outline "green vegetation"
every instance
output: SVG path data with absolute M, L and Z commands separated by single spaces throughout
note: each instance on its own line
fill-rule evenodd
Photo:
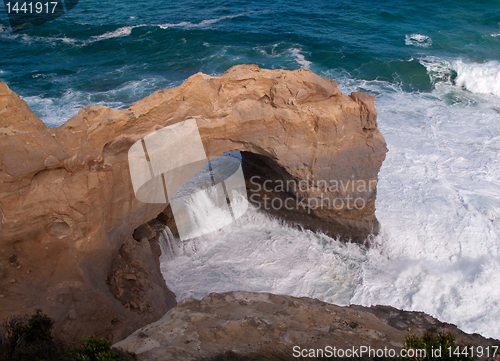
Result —
M 413 361 L 427 361 L 434 360 L 438 361 L 465 360 L 476 360 L 475 355 L 472 354 L 473 349 L 465 345 L 459 345 L 455 343 L 456 336 L 450 332 L 441 332 L 434 335 L 430 333 L 427 333 L 422 337 L 412 334 L 410 329 L 408 329 L 408 333 L 404 341 L 405 350 L 410 351 L 422 350 L 425 349 L 425 355 L 418 353 L 411 354 L 408 351 L 409 357 L 406 358 Z
M 303 357 L 296 358 L 292 356 L 291 350 L 281 349 L 276 350 L 264 348 L 249 354 L 241 355 L 231 351 L 207 357 L 198 358 L 198 361 L 274 361 L 309 360 L 323 361 L 330 360 L 343 360 L 347 361 L 370 360 L 375 361 L 380 360 L 389 360 L 434 361 L 476 360 L 476 354 L 472 355 L 472 351 L 477 353 L 480 347 L 471 348 L 470 346 L 457 344 L 455 335 L 449 332 L 442 332 L 435 334 L 427 333 L 422 337 L 412 334 L 410 328 L 404 342 L 407 358 L 372 357 L 368 356 L 347 358 L 321 357 Z
M 40 310 L 36 310 L 34 314 L 30 316 L 14 317 L 2 323 L 3 332 L 0 333 L 0 361 L 128 361 L 136 359 L 133 355 L 124 353 L 120 351 L 111 349 L 111 342 L 101 337 L 93 336 L 83 339 L 81 346 L 72 348 L 54 339 L 52 335 L 52 329 L 54 325 L 54 321 Z
M 51 333 L 54 321 L 40 311 L 36 309 L 36 313 L 31 316 L 14 317 L 2 323 L 4 331 L 0 336 L 0 361 L 22 361 L 26 360 L 35 361 L 53 360 L 56 361 L 65 359 L 59 356 L 64 354 L 62 345 L 54 340 Z
M 110 350 L 111 342 L 103 338 L 95 336 L 91 336 L 82 340 L 82 345 L 71 350 L 68 354 L 70 357 L 71 361 L 121 361 L 122 359 L 121 355 L 115 350 Z

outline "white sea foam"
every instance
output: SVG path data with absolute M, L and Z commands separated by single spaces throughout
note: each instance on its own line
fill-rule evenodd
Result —
M 178 244 L 179 240 L 174 237 L 169 227 L 165 226 L 159 231 L 158 238 L 158 242 L 160 247 L 161 253 L 161 261 L 166 261 L 171 258 L 175 257 L 179 252 Z
M 47 126 L 57 126 L 62 124 L 73 116 L 77 114 L 79 110 L 88 104 L 92 104 L 89 101 L 90 94 L 82 92 L 77 92 L 67 91 L 59 99 L 45 98 L 38 96 L 34 96 L 22 97 L 28 104 L 33 112 L 40 117 Z M 114 107 L 121 105 L 122 104 L 109 102 L 105 103 L 102 102 L 95 105 L 104 105 Z
M 60 40 L 65 43 L 72 44 L 76 44 L 78 41 L 75 39 L 64 37 L 62 38 L 58 38 L 56 39 Z
M 482 63 L 465 62 L 462 60 L 446 60 L 433 57 L 428 57 L 420 59 L 420 63 L 425 66 L 433 84 L 445 83 L 457 86 L 477 94 L 492 94 L 500 97 L 500 63 L 497 61 L 490 61 Z
M 33 96 L 23 97 L 30 107 L 43 121 L 47 126 L 57 126 L 62 124 L 73 116 L 77 114 L 80 109 L 89 105 L 107 106 L 111 108 L 120 109 L 127 108 L 130 104 L 115 99 L 142 98 L 160 87 L 168 86 L 165 80 L 160 77 L 154 78 L 147 78 L 140 81 L 131 81 L 126 83 L 119 88 L 103 92 L 93 92 L 77 91 L 69 89 L 60 97 L 56 98 L 45 98 L 38 96 Z M 138 93 L 138 98 L 133 95 Z
M 364 250 L 351 244 L 343 244 L 327 237 L 310 232 L 293 229 L 251 207 L 243 217 L 221 230 L 183 243 L 183 254 L 162 264 L 162 271 L 167 283 L 179 299 L 190 297 L 202 297 L 213 291 L 218 292 L 238 290 L 263 291 L 301 296 L 319 297 L 335 302 L 344 304 L 348 303 L 355 286 L 359 281 L 360 265 L 364 259 Z
M 249 14 L 247 13 L 239 13 L 241 14 L 229 15 L 223 16 L 218 18 L 202 20 L 202 21 L 198 23 L 194 23 L 183 21 L 184 22 L 174 23 L 167 23 L 159 25 L 157 25 L 163 29 L 164 29 L 180 27 L 181 28 L 202 28 L 207 26 L 221 21 L 226 19 L 230 19 L 238 17 Z
M 1 35 L 0 33 L 0 38 L 7 40 L 15 40 L 20 38 L 21 36 L 21 34 L 3 33 Z
M 405 44 L 408 45 L 423 47 L 430 47 L 432 44 L 432 39 L 429 37 L 425 35 L 419 34 L 414 34 L 408 35 L 409 34 L 405 35 Z
M 309 68 L 312 62 L 306 60 L 303 54 L 301 54 L 301 50 L 296 48 L 292 48 L 291 51 L 291 55 L 295 58 L 296 62 L 300 64 L 302 68 L 306 69 L 310 69 Z
M 69 38 L 67 37 L 46 37 L 30 36 L 26 34 L 16 34 L 2 35 L 3 38 L 12 40 L 19 39 L 25 43 L 38 42 L 56 43 L 61 42 L 69 44 L 80 45 L 80 46 L 89 44 L 98 41 L 120 37 L 129 36 L 134 28 L 148 26 L 144 24 L 140 24 L 142 25 L 128 26 L 121 27 L 113 31 L 107 32 L 101 35 L 93 36 L 86 40 Z
M 450 106 L 445 100 L 449 95 L 450 87 L 442 87 L 433 92 L 432 97 L 400 92 L 387 93 L 377 98 L 380 129 L 388 144 L 389 152 L 380 173 L 377 201 L 377 214 L 384 231 L 378 238 L 379 247 L 371 249 L 368 255 L 369 261 L 363 264 L 363 283 L 359 285 L 351 302 L 366 304 L 387 303 L 400 308 L 425 311 L 445 321 L 456 323 L 468 332 L 476 332 L 499 338 L 500 330 L 493 319 L 499 318 L 500 291 L 494 285 L 500 281 L 500 224 L 499 219 L 500 195 L 500 149 L 497 111 L 493 109 L 500 105 L 497 99 L 475 97 L 472 103 L 460 101 Z M 365 84 L 366 88 L 371 89 L 373 85 Z
M 472 92 L 486 94 L 490 93 L 495 95 L 500 96 L 500 63 L 496 61 L 490 61 L 483 63 L 466 63 L 460 60 L 452 63 L 452 69 L 456 71 L 457 75 L 455 81 L 458 86 L 461 86 Z
M 453 73 L 450 61 L 439 59 L 435 57 L 426 57 L 418 61 L 424 66 L 425 66 L 432 83 L 435 84 L 439 82 L 443 82 L 451 84 L 452 75 Z
M 138 25 L 134 26 L 127 26 L 121 27 L 113 31 L 107 32 L 104 34 L 96 36 L 91 37 L 90 41 L 91 40 L 102 40 L 114 38 L 119 37 L 129 36 L 134 28 L 136 28 L 142 26 L 146 26 L 144 25 Z
M 163 29 L 167 29 L 173 27 L 183 27 L 188 26 L 193 24 L 189 22 L 181 22 L 179 23 L 167 23 L 159 25 L 158 26 Z
M 64 37 L 46 37 L 32 36 L 25 34 L 13 34 L 7 33 L 0 35 L 0 38 L 10 40 L 15 40 L 20 41 L 24 43 L 30 44 L 34 42 L 43 42 L 53 44 L 61 43 L 74 44 L 81 44 L 85 43 L 81 40 Z
M 162 265 L 162 271 L 168 285 L 180 299 L 187 297 L 202 297 L 210 292 L 237 290 L 263 291 L 313 297 L 340 304 L 386 304 L 409 310 L 425 311 L 443 321 L 455 323 L 467 332 L 478 332 L 489 337 L 500 337 L 498 322 L 500 315 L 500 213 L 500 133 L 496 108 L 500 108 L 500 100 L 495 97 L 472 97 L 468 103 L 461 95 L 451 106 L 448 98 L 458 89 L 451 84 L 437 88 L 430 94 L 404 92 L 391 83 L 342 80 L 336 77 L 343 92 L 359 90 L 378 95 L 376 101 L 380 129 L 388 144 L 389 151 L 380 173 L 376 208 L 382 231 L 370 249 L 351 244 L 344 244 L 323 235 L 293 229 L 253 209 L 236 222 L 219 231 L 183 244 L 183 252 Z
M 184 28 L 188 29 L 193 28 L 204 28 L 226 19 L 230 19 L 249 14 L 250 13 L 241 13 L 239 14 L 222 16 L 218 18 L 202 20 L 202 21 L 198 23 L 184 22 L 160 24 L 143 24 L 127 26 L 124 26 L 112 31 L 107 32 L 103 34 L 93 36 L 86 40 L 74 39 L 65 37 L 61 38 L 53 37 L 44 37 L 30 36 L 26 34 L 1 34 L 2 38 L 11 40 L 20 39 L 24 42 L 29 43 L 34 41 L 55 42 L 61 42 L 78 45 L 87 45 L 99 41 L 121 37 L 126 37 L 131 35 L 133 29 L 136 28 L 150 26 L 157 26 L 163 29 L 174 28 Z M 0 33 L 3 33 L 3 29 L 0 25 Z M 136 17 L 131 17 L 132 19 Z

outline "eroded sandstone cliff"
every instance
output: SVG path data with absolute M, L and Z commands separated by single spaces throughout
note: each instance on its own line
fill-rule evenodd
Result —
M 0 81 L 0 318 L 41 308 L 56 320 L 56 332 L 69 339 L 95 333 L 119 340 L 141 326 L 161 317 L 175 302 L 159 275 L 157 264 L 146 238 L 136 245 L 131 237 L 137 227 L 157 217 L 165 208 L 166 204 L 149 204 L 138 201 L 134 195 L 129 172 L 127 153 L 132 144 L 146 135 L 164 127 L 191 118 L 196 119 L 206 154 L 211 157 L 235 150 L 243 151 L 246 171 L 271 177 L 307 182 L 308 186 L 297 191 L 297 196 L 307 199 L 341 199 L 362 200 L 363 207 L 357 209 L 348 201 L 342 209 L 302 207 L 291 212 L 290 219 L 345 238 L 362 239 L 378 229 L 374 211 L 376 188 L 325 189 L 318 180 L 350 181 L 376 184 L 377 175 L 387 150 L 384 140 L 377 127 L 373 97 L 362 93 L 342 94 L 334 81 L 320 77 L 307 70 L 288 71 L 260 69 L 256 66 L 235 66 L 218 78 L 196 73 L 178 87 L 159 91 L 123 110 L 92 106 L 85 108 L 58 128 L 47 128 L 20 97 Z M 122 298 L 135 292 L 135 301 Z M 135 286 L 138 274 L 142 281 L 140 288 Z M 137 246 L 137 259 L 130 256 Z

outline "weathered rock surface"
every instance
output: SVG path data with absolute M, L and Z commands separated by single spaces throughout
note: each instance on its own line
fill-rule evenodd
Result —
M 301 298 L 263 293 L 239 292 L 230 292 L 221 294 L 211 294 L 201 300 L 185 299 L 172 309 L 160 320 L 138 330 L 124 340 L 117 343 L 114 347 L 136 353 L 139 361 L 194 360 L 200 357 L 218 354 L 230 350 L 240 354 L 247 354 L 260 350 L 276 349 L 292 351 L 294 346 L 298 346 L 302 349 L 317 349 L 329 346 L 346 350 L 363 346 L 369 346 L 374 349 L 393 349 L 398 353 L 404 346 L 404 340 L 408 328 L 420 336 L 425 332 L 442 332 L 446 330 L 457 335 L 457 343 L 478 346 L 500 345 L 500 341 L 484 338 L 476 334 L 472 335 L 463 333 L 455 326 L 443 323 L 423 313 L 402 311 L 386 306 L 365 307 L 359 306 L 342 307 L 307 298 Z
M 164 309 L 166 304 L 172 306 L 175 302 L 175 297 L 172 292 L 166 294 L 163 288 L 164 284 L 159 265 L 156 261 L 159 257 L 160 253 L 152 251 L 150 243 L 146 237 L 143 238 L 138 242 L 130 236 L 121 247 L 117 256 L 113 261 L 106 282 L 111 293 L 126 308 L 131 310 L 139 316 L 157 319 L 155 310 Z M 123 322 L 127 320 L 114 319 L 113 323 Z
M 378 227 L 374 212 L 376 190 L 347 189 L 343 190 L 320 189 L 312 180 L 375 181 L 386 152 L 385 142 L 377 127 L 373 97 L 358 92 L 348 97 L 339 91 L 334 81 L 322 78 L 307 70 L 289 71 L 260 69 L 256 66 L 236 66 L 218 78 L 196 73 L 179 87 L 159 91 L 123 110 L 92 106 L 83 109 L 60 127 L 48 129 L 19 96 L 0 83 L 0 318 L 41 308 L 56 321 L 56 333 L 70 339 L 95 333 L 119 340 L 140 326 L 162 316 L 173 303 L 167 289 L 160 285 L 154 275 L 147 281 L 162 287 L 163 307 L 139 314 L 136 307 L 126 308 L 127 302 L 110 291 L 110 272 L 124 242 L 128 242 L 137 227 L 157 217 L 165 208 L 165 204 L 145 204 L 135 198 L 129 172 L 127 154 L 131 145 L 151 132 L 190 118 L 196 118 L 207 156 L 217 156 L 227 151 L 240 150 L 266 159 L 278 176 L 306 182 L 311 186 L 297 191 L 302 198 L 313 199 L 324 193 L 325 199 L 351 196 L 351 203 L 340 210 L 303 208 L 300 212 L 308 212 L 325 221 L 317 223 L 331 233 L 362 238 Z M 365 208 L 349 210 L 356 196 L 366 204 Z M 144 261 L 152 276 L 156 265 Z M 135 235 L 140 239 L 142 230 L 148 238 L 147 226 Z M 114 270 L 125 269 L 120 260 Z M 145 247 L 143 260 L 151 259 Z

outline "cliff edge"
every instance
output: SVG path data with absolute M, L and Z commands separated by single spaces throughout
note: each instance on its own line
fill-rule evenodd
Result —
M 330 359 L 355 360 L 407 359 L 397 358 L 404 346 L 404 341 L 408 328 L 419 337 L 428 332 L 455 335 L 457 344 L 492 350 L 491 354 L 482 353 L 482 360 L 487 359 L 500 344 L 499 340 L 487 339 L 477 334 L 466 334 L 453 325 L 444 323 L 422 312 L 401 311 L 388 306 L 378 306 L 366 307 L 354 305 L 343 307 L 322 302 L 313 299 L 263 293 L 239 292 L 213 293 L 201 299 L 185 299 L 158 321 L 138 330 L 124 340 L 117 343 L 114 347 L 137 354 L 138 361 L 166 360 L 177 360 L 194 361 L 231 351 L 240 355 L 263 354 L 266 360 L 289 360 L 298 359 L 325 360 L 327 356 L 335 355 Z M 443 350 L 443 358 L 448 358 L 449 350 Z M 282 356 L 270 357 L 275 353 Z

